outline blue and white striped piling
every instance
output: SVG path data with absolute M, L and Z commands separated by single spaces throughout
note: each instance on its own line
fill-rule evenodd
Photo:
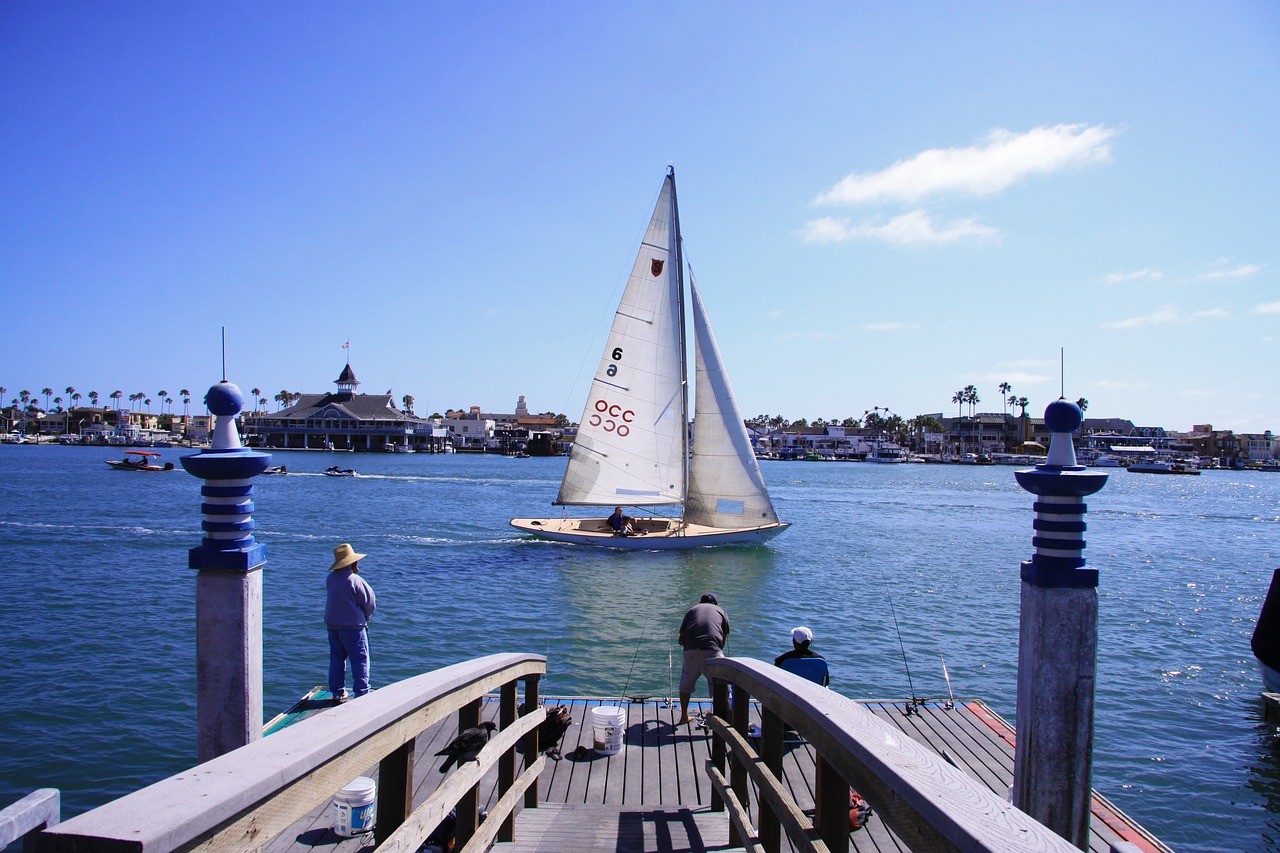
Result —
M 1079 406 L 1060 398 L 1045 409 L 1045 424 L 1053 433 L 1046 463 L 1014 474 L 1020 486 L 1036 495 L 1032 560 L 1021 563 L 1021 600 L 1013 804 L 1081 849 L 1087 849 L 1090 811 L 1094 705 L 1097 651 L 1098 571 L 1087 567 L 1083 556 L 1086 506 L 1082 499 L 1102 489 L 1108 476 L 1077 464 L 1071 437 L 1084 418 Z
M 198 570 L 196 603 L 198 759 L 204 762 L 262 737 L 262 572 L 266 559 L 266 545 L 253 539 L 253 478 L 269 466 L 271 455 L 245 449 L 240 442 L 234 419 L 243 407 L 243 396 L 237 386 L 224 380 L 209 389 L 204 402 L 217 419 L 210 449 L 180 458 L 185 471 L 205 481 L 202 506 L 204 538 L 200 546 L 189 550 L 189 567 Z

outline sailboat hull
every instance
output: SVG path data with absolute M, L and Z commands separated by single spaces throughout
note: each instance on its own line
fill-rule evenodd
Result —
M 630 550 L 679 550 L 726 545 L 749 545 L 762 544 L 785 530 L 790 523 L 779 522 L 757 527 L 737 529 L 716 528 L 686 523 L 679 519 L 655 518 L 639 518 L 632 521 L 643 534 L 631 536 L 622 536 L 615 533 L 604 518 L 517 518 L 510 521 L 512 527 L 544 539 L 575 544 Z

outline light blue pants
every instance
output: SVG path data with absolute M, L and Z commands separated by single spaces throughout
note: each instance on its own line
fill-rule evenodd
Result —
M 336 697 L 344 690 L 346 662 L 349 657 L 351 664 L 353 687 L 353 695 L 358 698 L 369 691 L 370 662 L 369 658 L 367 636 L 364 628 L 354 629 L 329 628 L 328 632 L 330 651 L 330 659 L 328 681 L 330 692 Z

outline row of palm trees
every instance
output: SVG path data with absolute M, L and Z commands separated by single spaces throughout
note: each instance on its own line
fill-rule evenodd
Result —
M 85 398 L 74 386 L 67 386 L 64 390 L 66 397 L 56 395 L 54 389 L 48 387 L 41 389 L 38 396 L 44 396 L 46 402 L 43 412 L 64 412 L 64 401 L 68 408 L 79 407 L 81 400 Z M 10 406 L 14 409 L 33 413 L 40 410 L 36 403 L 36 395 L 28 390 L 21 390 L 16 397 L 10 400 Z M 136 392 L 127 395 L 130 405 L 130 411 L 141 410 L 144 406 L 149 414 L 153 403 L 152 396 L 144 392 Z M 166 406 L 170 407 L 170 413 L 175 399 L 167 390 L 161 389 L 155 396 L 160 402 L 161 409 L 160 414 L 164 415 Z M 178 397 L 184 405 L 184 415 L 188 414 L 191 400 L 191 392 L 185 388 L 178 392 Z M 105 396 L 119 406 L 119 401 L 127 397 L 123 391 L 116 390 Z M 102 395 L 95 391 L 88 391 L 87 396 L 90 406 L 96 408 Z M 0 386 L 0 402 L 8 392 L 7 388 Z

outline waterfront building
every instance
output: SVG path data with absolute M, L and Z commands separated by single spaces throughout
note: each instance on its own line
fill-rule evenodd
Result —
M 294 404 L 276 413 L 259 413 L 242 417 L 245 433 L 254 437 L 254 445 L 268 448 L 291 449 L 327 449 L 377 451 L 406 446 L 416 451 L 437 452 L 445 449 L 443 443 L 449 440 L 436 431 L 437 424 L 428 419 L 418 418 L 398 409 L 391 394 L 357 394 L 359 382 L 348 362 L 335 382 L 336 392 L 302 394 Z

